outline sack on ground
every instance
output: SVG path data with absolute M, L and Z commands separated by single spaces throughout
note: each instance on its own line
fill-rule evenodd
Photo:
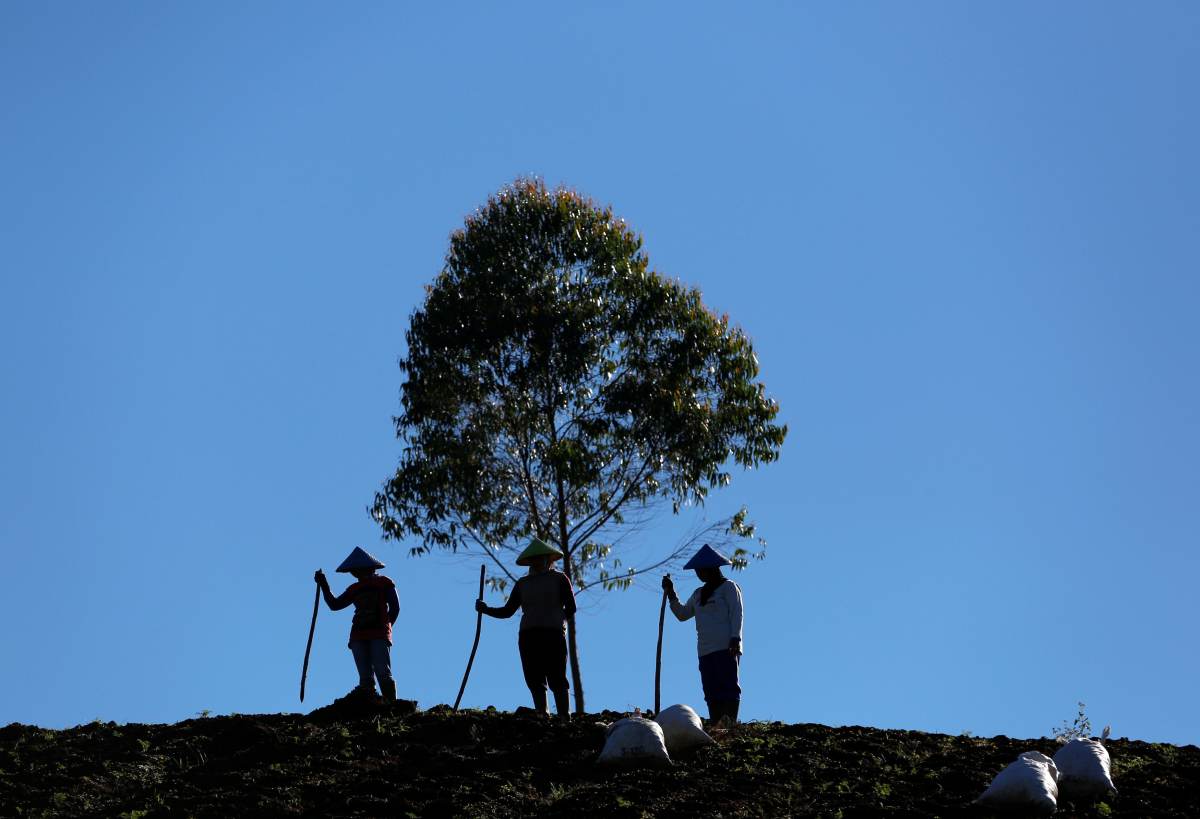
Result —
M 992 808 L 1019 808 L 1032 813 L 1052 813 L 1057 809 L 1058 789 L 1058 771 L 1052 758 L 1038 752 L 1025 752 L 1013 763 L 1000 772 L 981 796 L 975 800 L 977 804 Z
M 1111 761 L 1109 753 L 1101 741 L 1094 739 L 1078 738 L 1068 742 L 1055 753 L 1053 760 L 1059 771 L 1060 798 L 1076 801 L 1097 800 L 1117 791 L 1111 776 Z
M 661 727 L 668 752 L 674 754 L 690 750 L 703 745 L 712 743 L 713 739 L 703 730 L 701 719 L 692 708 L 684 704 L 676 704 L 662 710 L 655 716 L 654 721 Z
M 640 717 L 629 717 L 617 721 L 609 726 L 606 741 L 598 761 L 606 763 L 671 764 L 665 743 L 662 729 L 657 723 Z

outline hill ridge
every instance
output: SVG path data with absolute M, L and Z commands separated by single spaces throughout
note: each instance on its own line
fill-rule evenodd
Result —
M 788 816 L 987 817 L 989 812 L 969 806 L 999 771 L 1025 750 L 1055 751 L 1054 739 L 984 738 L 858 726 L 832 727 L 809 723 L 751 722 L 713 733 L 717 741 L 663 769 L 607 767 L 594 763 L 604 741 L 604 724 L 625 715 L 613 712 L 583 715 L 567 725 L 527 713 L 488 709 L 453 712 L 444 704 L 419 712 L 413 704 L 350 706 L 341 701 L 311 712 L 203 717 L 167 724 L 97 722 L 54 731 L 16 723 L 0 728 L 0 815 L 5 816 L 306 816 L 498 817 L 519 816 Z M 1057 816 L 1200 817 L 1200 748 L 1118 739 L 1108 741 L 1119 795 L 1093 806 L 1061 804 Z

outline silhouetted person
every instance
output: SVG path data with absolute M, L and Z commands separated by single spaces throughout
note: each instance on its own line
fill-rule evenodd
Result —
M 392 627 L 398 616 L 399 605 L 394 583 L 389 577 L 375 573 L 385 564 L 357 546 L 335 571 L 351 573 L 357 580 L 335 599 L 323 571 L 317 570 L 314 576 L 330 609 L 336 611 L 353 604 L 355 608 L 348 646 L 352 652 L 359 676 L 359 684 L 355 691 L 362 695 L 375 696 L 374 678 L 378 678 L 380 690 L 385 701 L 395 701 L 396 686 L 391 672 L 390 655 Z
M 709 710 L 710 722 L 715 723 L 727 716 L 732 724 L 737 722 L 740 703 L 739 666 L 742 649 L 743 608 L 741 591 L 737 584 L 723 576 L 720 568 L 733 563 L 706 543 L 683 568 L 694 570 L 703 585 L 695 590 L 684 604 L 680 602 L 669 577 L 663 577 L 662 586 L 667 594 L 673 614 L 682 622 L 695 617 L 698 642 L 699 666 L 704 694 Z
M 476 611 L 498 618 L 510 618 L 519 607 L 522 611 L 518 642 L 523 673 L 537 712 L 548 713 L 546 688 L 552 692 L 559 717 L 565 720 L 570 718 L 568 693 L 569 687 L 566 673 L 567 651 L 565 636 L 566 621 L 577 612 L 573 588 L 566 574 L 551 568 L 551 564 L 562 557 L 562 553 L 535 537 L 517 559 L 517 565 L 529 567 L 528 574 L 518 579 L 506 604 L 502 607 L 489 607 L 481 601 L 476 601 Z

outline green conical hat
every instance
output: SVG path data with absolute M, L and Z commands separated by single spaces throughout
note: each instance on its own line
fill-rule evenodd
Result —
M 529 566 L 534 558 L 545 556 L 549 556 L 555 559 L 559 559 L 563 557 L 562 553 L 537 537 L 534 537 L 524 551 L 520 554 L 516 560 L 517 565 L 522 566 Z

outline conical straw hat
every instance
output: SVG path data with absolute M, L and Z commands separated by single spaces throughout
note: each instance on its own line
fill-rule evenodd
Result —
M 349 555 L 339 566 L 336 570 L 338 572 L 348 572 L 358 569 L 375 569 L 384 568 L 385 564 L 361 548 L 356 546 Z
M 559 559 L 563 557 L 562 553 L 553 547 L 536 537 L 534 537 L 524 551 L 520 554 L 516 560 L 517 565 L 522 566 L 530 566 L 534 558 L 545 556 L 550 556 L 554 559 Z
M 686 569 L 717 568 L 728 565 L 732 565 L 733 562 L 707 544 L 706 544 L 682 567 Z

